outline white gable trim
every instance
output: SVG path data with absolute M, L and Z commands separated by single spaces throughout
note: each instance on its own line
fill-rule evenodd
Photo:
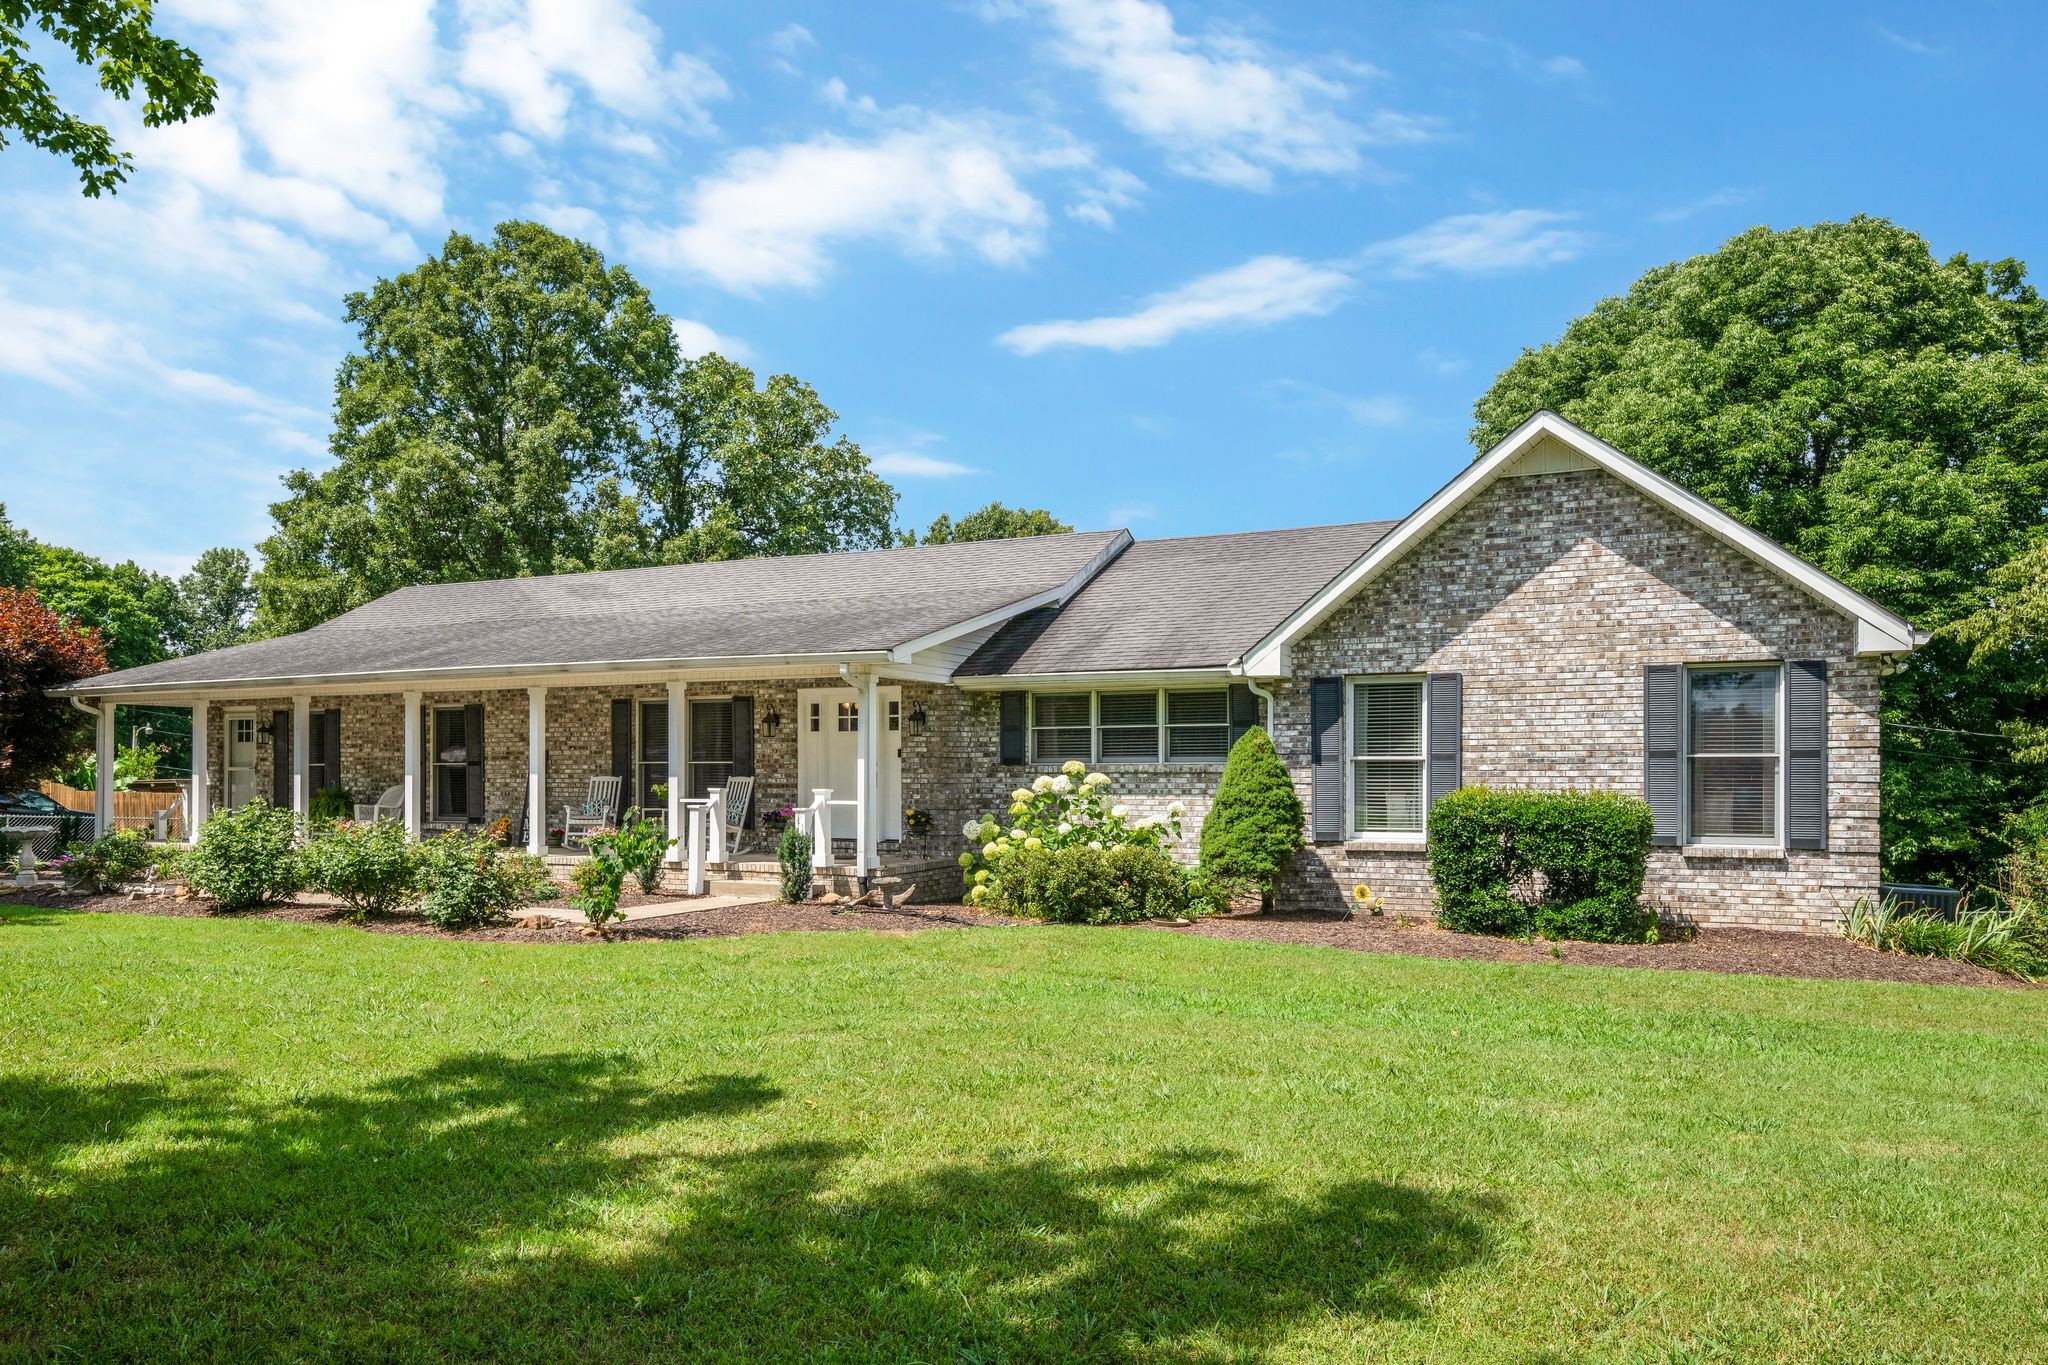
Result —
M 1120 530 L 1104 547 L 1063 584 L 983 613 L 897 645 L 890 650 L 890 659 L 896 663 L 909 663 L 920 653 L 961 637 L 998 625 L 1022 613 L 1047 605 L 1062 605 L 1134 542 L 1129 530 Z
M 1328 619 L 1337 609 L 1435 531 L 1537 444 L 1553 439 L 1715 537 L 1722 540 L 1857 622 L 1857 653 L 1864 655 L 1910 652 L 1929 638 L 1902 618 L 1579 427 L 1546 410 L 1531 417 L 1452 480 L 1242 656 L 1235 668 L 1249 676 L 1283 676 L 1291 672 L 1288 647 Z

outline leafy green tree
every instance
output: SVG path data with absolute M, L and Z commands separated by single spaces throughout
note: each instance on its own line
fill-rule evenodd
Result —
M 1010 508 L 997 500 L 954 521 L 943 513 L 931 523 L 920 543 L 913 532 L 904 533 L 904 543 L 941 544 L 1071 533 L 1074 528 L 1056 518 L 1046 509 Z
M 858 547 L 884 543 L 895 495 L 849 440 L 827 441 L 835 416 L 808 386 L 784 375 L 757 389 L 752 372 L 713 355 L 684 365 L 670 327 L 636 279 L 589 246 L 527 222 L 506 222 L 485 243 L 454 233 L 432 260 L 346 300 L 360 345 L 339 367 L 332 469 L 291 473 L 255 578 L 259 635 L 304 629 L 402 586 L 716 558 Z
M 202 553 L 194 563 L 193 569 L 178 579 L 176 586 L 182 632 L 176 653 L 194 653 L 231 646 L 247 639 L 256 596 L 250 580 L 250 558 L 244 550 L 217 546 Z
M 7 517 L 5 504 L 0 502 L 0 587 L 22 588 L 30 585 L 36 558 L 34 541 L 26 533 L 15 527 Z
M 1988 575 L 1983 606 L 1952 624 L 1946 633 L 1971 648 L 1969 663 L 1980 669 L 2005 671 L 2032 686 L 2031 714 L 2016 716 L 2004 722 L 2004 736 L 2012 741 L 2015 762 L 2048 765 L 2048 680 L 2048 537 Z M 2048 821 L 2048 790 L 2039 790 L 2032 805 Z
M 46 605 L 78 624 L 99 631 L 111 667 L 119 670 L 168 658 L 183 637 L 182 610 L 176 586 L 166 576 L 142 569 L 131 561 L 113 565 L 68 547 L 37 544 L 31 582 Z
M 2042 772 L 1995 738 L 2039 706 L 2041 657 L 1997 665 L 1942 628 L 1979 609 L 1986 578 L 2028 549 L 2048 507 L 2048 312 L 2017 261 L 1937 260 L 1920 237 L 1878 218 L 1786 230 L 1752 229 L 1711 253 L 1656 269 L 1571 324 L 1557 342 L 1523 353 L 1476 404 L 1473 442 L 1484 450 L 1539 407 L 1556 410 L 1938 635 L 1885 684 L 1884 840 L 1888 875 L 1963 881 L 1987 869 L 2006 815 L 2041 784 Z
M 72 52 L 78 62 L 96 68 L 100 89 L 127 101 L 139 86 L 144 94 L 143 123 L 151 128 L 207 114 L 214 110 L 215 85 L 191 50 L 154 32 L 152 0 L 0 0 L 0 148 L 11 130 L 32 145 L 69 158 L 79 172 L 83 191 L 90 198 L 116 189 L 133 165 L 132 156 L 115 149 L 109 130 L 64 110 L 51 90 L 42 67 L 29 60 L 26 33 L 31 23 Z
M 1304 844 L 1304 810 L 1292 781 L 1266 730 L 1253 726 L 1230 749 L 1211 809 L 1202 822 L 1199 857 L 1203 868 L 1219 876 L 1256 885 L 1260 891 L 1262 908 L 1271 908 L 1274 882 L 1288 869 Z

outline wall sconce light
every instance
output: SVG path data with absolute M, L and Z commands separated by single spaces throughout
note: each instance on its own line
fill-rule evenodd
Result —
M 267 738 L 274 737 L 274 727 L 271 721 L 266 720 L 259 723 L 255 728 L 255 734 Z
M 921 705 L 914 708 L 910 713 L 908 718 L 911 734 L 916 737 L 921 737 L 926 734 L 928 725 L 928 716 Z
M 778 711 L 771 708 L 762 718 L 762 726 L 765 733 L 772 736 L 779 730 L 782 719 Z

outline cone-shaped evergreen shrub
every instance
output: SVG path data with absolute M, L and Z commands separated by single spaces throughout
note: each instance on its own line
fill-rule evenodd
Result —
M 1303 809 L 1290 777 L 1265 729 L 1253 726 L 1231 748 L 1213 804 L 1201 827 L 1200 852 L 1202 867 L 1221 877 L 1248 882 L 1259 887 L 1263 907 L 1271 907 L 1273 885 L 1303 846 Z

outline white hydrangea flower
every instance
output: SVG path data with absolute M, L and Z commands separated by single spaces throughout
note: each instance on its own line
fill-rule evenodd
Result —
M 1040 775 L 1033 780 L 1032 787 L 1033 791 L 1041 793 L 1051 790 L 1054 779 L 1048 775 Z
M 1027 830 L 1021 825 L 1012 828 L 1008 836 L 1013 839 L 1021 840 L 1027 837 Z
M 1032 793 L 1029 789 L 1021 787 L 1010 792 L 1011 801 L 1017 803 L 1027 802 L 1031 799 Z
M 1098 771 L 1087 774 L 1084 780 L 1084 785 L 1095 787 L 1107 786 L 1111 779 L 1105 774 Z
M 963 835 L 970 840 L 981 838 L 982 822 L 978 819 L 967 821 L 963 828 Z
M 1092 849 L 1097 850 L 1101 850 L 1104 844 L 1099 840 L 1091 840 L 1088 846 Z
M 1118 804 L 1112 807 L 1111 812 L 1112 817 L 1119 819 L 1124 819 L 1128 817 L 1129 813 L 1128 807 L 1122 804 Z
M 1073 828 L 1072 823 L 1065 821 L 1061 821 L 1057 827 L 1057 833 L 1064 836 L 1071 833 Z
M 1175 819 L 1183 818 L 1187 812 L 1187 808 L 1181 802 L 1175 801 L 1167 806 L 1167 814 Z
M 1061 771 L 1065 775 L 1078 778 L 1086 772 L 1086 766 L 1078 760 L 1070 760 L 1062 765 Z
M 1001 845 L 995 842 L 984 843 L 981 851 L 984 858 L 994 858 L 1001 850 Z
M 1072 791 L 1073 783 L 1070 777 L 1063 774 L 1051 780 L 1050 788 L 1054 793 L 1063 795 Z

